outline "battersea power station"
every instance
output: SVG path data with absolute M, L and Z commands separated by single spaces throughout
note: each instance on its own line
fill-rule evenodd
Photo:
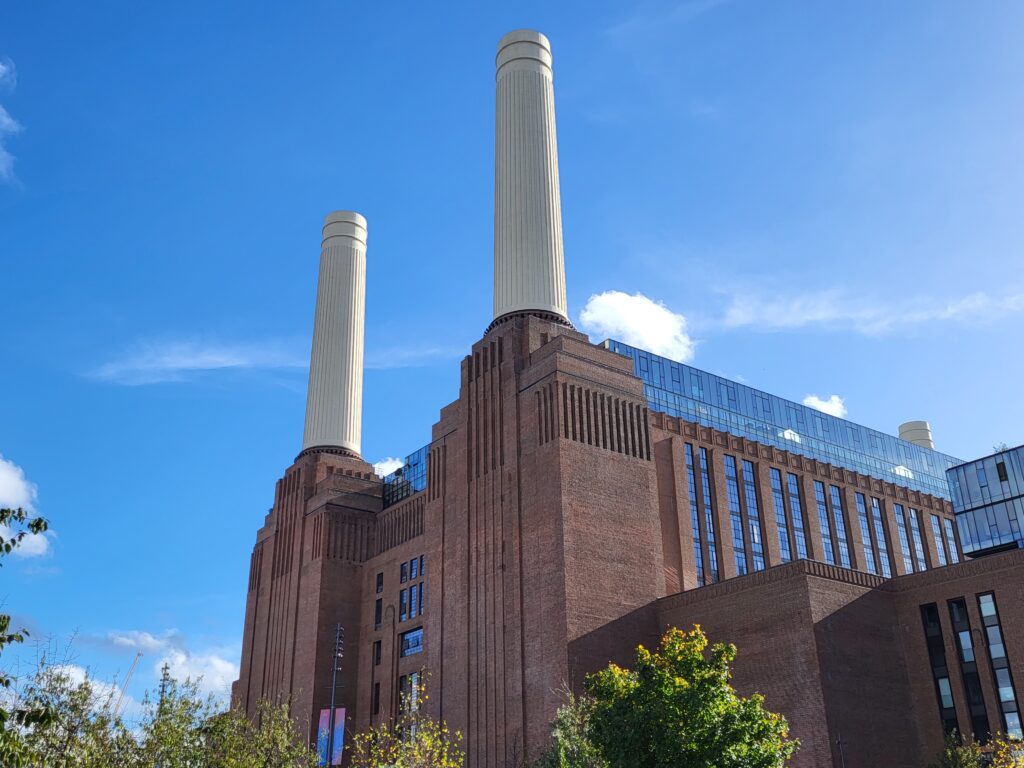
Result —
M 350 733 L 394 718 L 407 692 L 429 676 L 427 710 L 461 732 L 470 768 L 504 768 L 539 754 L 567 687 L 579 690 L 585 675 L 614 662 L 629 665 L 637 644 L 655 645 L 665 628 L 701 625 L 711 638 L 738 646 L 733 682 L 740 694 L 763 693 L 768 708 L 784 714 L 801 745 L 794 766 L 922 768 L 954 729 L 982 741 L 997 733 L 1020 737 L 1024 682 L 1024 446 L 967 463 L 935 451 L 927 422 L 907 422 L 894 437 L 616 341 L 595 343 L 572 327 L 566 296 L 551 46 L 542 33 L 515 30 L 499 41 L 496 63 L 493 318 L 481 318 L 482 335 L 462 358 L 459 396 L 440 408 L 423 447 L 383 479 L 361 455 L 365 274 L 369 222 L 351 210 L 330 213 L 323 228 L 304 438 L 298 457 L 277 482 L 272 508 L 257 533 L 249 570 L 242 657 L 233 700 L 254 716 L 261 698 L 290 699 L 298 726 L 314 742 L 335 690 L 338 722 Z M 336 661 L 336 626 L 344 628 L 344 655 Z

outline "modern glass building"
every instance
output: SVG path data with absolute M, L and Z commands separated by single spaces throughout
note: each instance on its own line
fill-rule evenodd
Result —
M 994 549 L 1024 547 L 1024 445 L 947 469 L 947 475 L 964 553 L 975 555 Z
M 650 409 L 723 431 L 943 498 L 951 498 L 945 470 L 962 462 L 950 456 L 758 390 L 740 383 L 668 359 L 614 340 L 606 340 L 602 346 L 633 359 L 636 374 L 643 382 Z
M 384 487 L 383 492 L 383 507 L 388 507 L 426 488 L 427 476 L 427 464 L 429 448 L 429 444 L 419 449 L 405 458 L 403 465 L 383 478 Z

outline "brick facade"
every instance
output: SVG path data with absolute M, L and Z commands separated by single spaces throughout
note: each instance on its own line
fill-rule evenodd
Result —
M 839 739 L 848 765 L 922 766 L 941 744 L 942 732 L 920 618 L 920 605 L 965 595 L 977 614 L 976 593 L 995 590 L 1011 663 L 1024 660 L 1024 552 L 939 568 L 938 548 L 959 545 L 933 538 L 930 516 L 952 517 L 947 501 L 658 413 L 651 413 L 630 360 L 589 343 L 584 335 L 547 318 L 519 315 L 493 326 L 462 361 L 459 399 L 442 409 L 430 439 L 427 489 L 383 510 L 381 484 L 360 460 L 325 454 L 302 455 L 285 474 L 253 553 L 240 678 L 232 693 L 250 713 L 261 696 L 292 696 L 299 725 L 313 737 L 317 711 L 328 704 L 334 625 L 344 623 L 347 643 L 339 696 L 354 729 L 395 715 L 400 676 L 424 669 L 429 674 L 430 710 L 464 733 L 469 767 L 504 768 L 515 755 L 534 754 L 544 742 L 564 685 L 578 688 L 584 675 L 614 660 L 629 663 L 635 644 L 656 642 L 661 627 L 701 623 L 712 637 L 739 646 L 735 683 L 744 692 L 762 691 L 770 707 L 785 714 L 803 745 L 794 766 L 840 766 Z M 423 555 L 424 611 L 417 617 L 399 617 L 400 564 Z M 924 573 L 907 573 L 896 514 L 907 525 L 911 508 L 919 517 Z M 732 499 L 724 465 L 727 456 L 752 467 L 751 496 L 740 478 L 739 501 Z M 707 462 L 709 508 L 697 467 L 696 498 L 691 499 L 686 451 Z M 827 504 L 829 532 L 821 527 L 814 482 L 839 494 L 841 510 Z M 424 653 L 401 657 L 400 635 L 422 626 Z M 781 541 L 770 471 L 779 471 L 787 536 Z M 851 569 L 821 562 L 840 549 L 836 515 L 841 518 Z M 894 580 L 867 573 L 869 553 L 879 563 L 880 549 L 887 551 Z M 1000 722 L 992 674 L 982 675 L 993 724 Z M 865 499 L 872 552 L 865 548 L 856 495 Z M 743 541 L 749 575 L 739 577 L 733 536 Z M 784 546 L 795 556 L 802 542 L 809 559 L 786 562 Z M 708 584 L 700 588 L 695 537 Z M 755 546 L 763 548 L 764 570 L 752 565 Z M 721 581 L 708 579 L 712 555 L 717 561 Z M 878 528 L 870 517 L 872 498 L 879 502 Z

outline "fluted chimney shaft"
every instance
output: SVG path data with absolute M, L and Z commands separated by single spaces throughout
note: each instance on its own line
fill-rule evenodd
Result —
M 551 46 L 545 35 L 529 30 L 518 30 L 504 36 L 498 46 L 496 84 L 497 99 L 496 120 L 494 257 L 494 319 L 513 313 L 532 312 L 557 315 L 568 323 L 557 151 Z
M 367 222 L 360 214 L 348 210 L 328 214 L 324 224 L 309 380 L 303 450 L 316 449 L 338 450 L 359 456 L 361 447 L 361 417 L 363 381 Z

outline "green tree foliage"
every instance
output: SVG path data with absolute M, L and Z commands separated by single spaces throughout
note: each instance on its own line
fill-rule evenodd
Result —
M 760 694 L 741 699 L 730 686 L 730 666 L 737 654 L 734 645 L 716 644 L 708 648 L 708 640 L 698 625 L 690 633 L 671 628 L 664 636 L 656 653 L 639 646 L 632 671 L 613 664 L 586 679 L 585 687 L 593 702 L 581 711 L 590 715 L 584 731 L 611 768 L 778 768 L 785 765 L 799 744 L 788 738 L 788 726 L 783 716 L 766 711 Z M 562 762 L 563 768 L 577 764 Z
M 53 715 L 46 707 L 9 706 L 10 693 L 14 679 L 0 667 L 0 702 L 0 766 L 20 768 L 26 764 L 27 749 L 22 736 L 24 729 L 44 726 Z M 22 508 L 1 508 L 0 513 L 0 560 L 9 555 L 20 546 L 26 536 L 41 535 L 47 530 L 47 522 L 41 517 L 32 517 Z M 0 655 L 10 644 L 23 643 L 28 634 L 27 630 L 11 630 L 11 615 L 0 614 Z
M 592 713 L 595 705 L 594 700 L 588 696 L 577 697 L 567 690 L 567 700 L 558 710 L 552 725 L 551 742 L 537 762 L 535 768 L 607 768 L 608 764 L 590 737 L 589 731 Z
M 1024 768 L 1024 742 L 1017 740 L 1009 740 L 998 734 L 983 746 L 973 741 L 963 738 L 955 731 L 947 736 L 944 749 L 929 768 Z
M 402 696 L 399 715 L 394 721 L 382 723 L 355 734 L 351 742 L 349 755 L 351 768 L 463 768 L 465 759 L 461 745 L 462 735 L 458 732 L 451 732 L 445 723 L 428 716 L 420 709 L 420 705 L 428 700 L 424 684 L 418 684 L 414 690 Z

